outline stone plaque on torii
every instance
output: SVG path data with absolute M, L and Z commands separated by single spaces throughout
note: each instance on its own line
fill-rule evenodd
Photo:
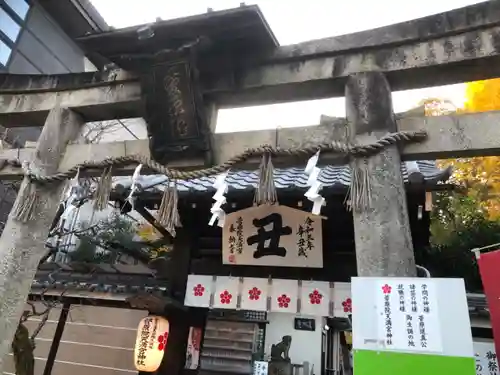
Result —
M 262 154 L 272 154 L 275 164 L 284 165 L 298 162 L 289 154 L 310 156 L 319 148 L 323 149 L 321 162 L 327 162 L 330 156 L 348 156 L 352 167 L 370 193 L 352 196 L 358 276 L 414 276 L 416 272 L 400 165 L 401 160 L 443 158 L 500 154 L 500 113 L 495 112 L 426 118 L 412 115 L 395 118 L 392 106 L 391 91 L 485 79 L 500 76 L 500 50 L 495 42 L 500 32 L 500 2 L 486 2 L 446 13 L 354 34 L 279 47 L 257 7 L 252 6 L 184 19 L 190 31 L 197 24 L 197 35 L 186 33 L 184 43 L 207 36 L 212 45 L 199 52 L 189 48 L 190 65 L 177 71 L 165 69 L 173 74 L 163 86 L 148 86 L 153 70 L 134 68 L 161 51 L 145 51 L 137 63 L 121 51 L 111 51 L 108 56 L 123 68 L 100 72 L 50 76 L 0 74 L 0 122 L 4 127 L 44 126 L 36 148 L 0 150 L 0 178 L 25 178 L 0 241 L 0 370 L 3 356 L 7 353 L 38 264 L 44 253 L 44 244 L 59 201 L 64 182 L 80 168 L 82 175 L 101 175 L 105 161 L 121 164 L 113 168 L 113 174 L 130 174 L 138 163 L 145 164 L 142 173 L 164 173 L 173 178 L 193 177 L 221 172 L 229 167 L 259 163 Z M 350 139 L 337 139 L 338 130 L 327 124 L 315 127 L 283 129 L 232 134 L 215 134 L 212 123 L 218 108 L 340 96 L 346 95 L 347 120 Z M 84 122 L 141 116 L 151 119 L 149 133 L 153 139 L 90 145 L 71 144 Z M 223 21 L 250 20 L 261 41 L 248 38 L 246 48 L 234 51 L 217 49 L 217 41 L 232 34 L 226 30 L 206 34 Z M 144 113 L 143 97 L 148 87 L 155 92 L 160 87 L 169 87 L 168 108 L 146 105 L 148 112 Z M 176 138 L 168 149 L 168 158 L 159 150 L 150 150 L 155 144 L 155 123 L 161 124 Z M 192 113 L 173 128 L 168 116 L 183 114 L 179 101 L 192 103 Z M 83 37 L 80 43 L 96 52 L 99 35 Z M 172 50 L 178 51 L 184 44 L 179 42 L 163 55 L 167 64 Z M 173 21 L 164 21 L 166 29 L 180 26 Z M 161 35 L 161 24 L 154 26 L 156 35 Z M 122 45 L 127 45 L 126 35 L 120 33 Z M 23 168 L 23 161 L 29 162 L 28 168 Z M 223 164 L 208 170 L 203 168 Z M 232 158 L 234 163 L 224 163 Z

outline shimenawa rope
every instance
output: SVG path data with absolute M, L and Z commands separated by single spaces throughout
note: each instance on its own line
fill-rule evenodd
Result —
M 135 155 L 109 158 L 99 161 L 87 161 L 77 165 L 64 172 L 46 176 L 34 173 L 28 168 L 25 173 L 25 177 L 35 184 L 44 185 L 73 178 L 79 172 L 91 169 L 100 169 L 104 170 L 106 188 L 101 188 L 103 194 L 98 194 L 100 203 L 104 202 L 109 196 L 111 179 L 107 178 L 112 167 L 124 166 L 131 164 L 141 164 L 158 174 L 162 174 L 173 181 L 181 179 L 187 180 L 215 175 L 226 171 L 236 165 L 244 162 L 252 156 L 263 156 L 267 163 L 267 168 L 261 165 L 260 178 L 266 181 L 260 181 L 257 200 L 275 201 L 275 192 L 266 190 L 265 186 L 272 190 L 274 190 L 274 182 L 272 176 L 272 169 L 271 156 L 292 156 L 307 157 L 319 151 L 323 153 L 336 153 L 357 158 L 365 158 L 375 154 L 392 145 L 398 145 L 424 141 L 427 137 L 427 133 L 423 131 L 391 133 L 370 144 L 362 145 L 348 144 L 336 141 L 303 147 L 287 149 L 265 145 L 257 148 L 250 148 L 221 164 L 208 168 L 190 171 L 181 171 L 169 168 L 145 156 Z M 351 202 L 369 202 L 369 198 L 353 197 L 353 194 L 370 195 L 367 187 L 358 186 L 364 182 L 358 180 L 354 173 L 351 178 L 351 187 L 350 192 Z M 13 217 L 23 221 L 30 220 L 35 203 L 29 205 L 30 209 L 25 208 L 26 204 L 18 204 L 19 210 L 13 209 Z M 19 160 L 9 159 L 0 160 L 0 170 L 8 166 L 21 169 L 22 164 Z M 36 202 L 27 195 L 34 195 L 34 189 L 30 188 L 31 184 L 27 184 L 26 192 L 22 192 L 25 199 L 30 202 Z
M 408 132 L 390 133 L 372 144 L 360 145 L 351 145 L 335 141 L 306 147 L 285 149 L 266 145 L 256 148 L 250 148 L 221 164 L 208 168 L 190 171 L 181 171 L 169 168 L 145 156 L 132 155 L 128 156 L 108 158 L 100 161 L 87 161 L 72 167 L 67 171 L 47 176 L 39 175 L 32 172 L 26 173 L 29 179 L 40 184 L 66 180 L 75 176 L 79 169 L 82 172 L 89 169 L 104 169 L 114 166 L 123 166 L 131 164 L 142 164 L 157 173 L 162 174 L 171 179 L 183 179 L 187 180 L 215 175 L 223 172 L 238 164 L 242 163 L 254 156 L 261 156 L 267 153 L 272 156 L 310 156 L 319 150 L 322 154 L 330 152 L 358 157 L 367 157 L 377 153 L 391 145 L 420 142 L 427 138 L 427 133 L 424 131 Z M 16 160 L 0 160 L 0 170 L 7 164 L 14 167 L 21 167 L 21 163 Z

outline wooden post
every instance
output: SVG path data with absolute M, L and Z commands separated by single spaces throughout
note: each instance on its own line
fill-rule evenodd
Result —
M 31 288 L 31 284 L 36 272 L 39 263 L 45 254 L 45 244 L 52 221 L 60 202 L 64 182 L 52 183 L 46 187 L 34 185 L 40 202 L 34 213 L 34 219 L 25 223 L 16 220 L 9 216 L 0 240 L 0 373 L 3 369 L 3 359 L 10 350 L 12 340 Z M 30 167 L 32 171 L 44 175 L 49 175 L 57 172 L 58 166 L 68 142 L 76 138 L 83 122 L 77 114 L 67 109 L 56 108 L 50 111 L 38 141 L 34 160 Z M 29 182 L 25 179 L 22 183 L 20 191 L 26 188 Z M 21 194 L 17 195 L 16 202 L 20 199 Z
M 62 307 L 59 318 L 53 338 L 53 340 L 47 357 L 46 364 L 44 370 L 43 375 L 51 375 L 52 371 L 55 361 L 66 323 L 71 306 L 70 302 L 65 302 Z
M 172 252 L 172 256 L 169 261 L 170 271 L 169 284 L 172 297 L 178 301 L 183 305 L 186 291 L 186 286 L 189 270 L 191 250 L 196 233 L 193 233 L 192 226 L 187 217 L 182 220 L 183 227 L 177 229 L 177 234 L 174 240 L 174 244 Z M 186 351 L 191 317 L 189 313 L 177 310 L 172 310 L 167 313 L 167 318 L 170 322 L 170 328 L 169 337 L 163 361 L 157 372 L 158 375 L 170 374 L 175 375 L 181 374 L 185 365 Z
M 207 153 L 205 160 L 208 165 L 212 165 L 215 163 L 216 157 L 213 147 L 214 143 L 214 136 L 216 132 L 218 113 L 219 110 L 217 104 L 214 102 L 207 102 L 205 108 L 205 112 L 207 124 L 207 127 L 210 133 L 209 136 L 210 145 L 210 149 Z
M 406 195 L 402 177 L 400 156 L 397 146 L 390 146 L 380 153 L 367 159 L 367 169 L 371 193 L 371 205 L 353 213 L 358 276 L 416 276 L 416 270 L 407 207 Z M 352 140 L 359 144 L 370 143 L 389 133 L 398 131 L 393 111 L 390 87 L 384 75 L 379 72 L 364 72 L 352 75 L 348 78 L 346 86 L 346 113 Z M 354 167 L 356 162 L 352 161 L 350 166 Z

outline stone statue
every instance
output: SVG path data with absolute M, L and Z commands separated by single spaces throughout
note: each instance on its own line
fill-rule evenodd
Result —
M 284 336 L 283 336 L 281 341 L 277 344 L 273 344 L 271 347 L 271 362 L 290 362 L 289 353 L 290 348 L 292 339 L 292 337 L 288 335 Z

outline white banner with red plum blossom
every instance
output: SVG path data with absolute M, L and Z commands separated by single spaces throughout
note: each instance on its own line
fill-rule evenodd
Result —
M 238 300 L 239 288 L 239 278 L 235 277 L 217 277 L 215 287 L 213 304 L 212 308 L 232 309 L 236 309 Z
M 243 283 L 241 301 L 241 309 L 245 310 L 260 311 L 267 311 L 267 301 L 269 285 L 268 279 L 258 278 L 244 278 Z
M 329 300 L 330 286 L 328 282 L 308 281 L 302 281 L 301 302 L 301 309 L 300 313 L 305 315 L 320 316 L 328 316 L 329 312 L 329 306 L 330 298 Z
M 187 306 L 200 307 L 205 307 L 203 308 L 211 307 L 210 304 L 211 296 L 213 289 L 213 276 L 197 275 L 189 275 L 186 289 L 185 300 L 184 304 Z
M 271 302 L 270 311 L 275 312 L 282 312 L 297 313 L 298 286 L 298 282 L 295 280 L 273 279 L 272 284 L 271 298 Z
M 333 293 L 334 317 L 340 317 L 345 318 L 352 314 L 352 306 L 351 287 L 351 283 L 338 282 L 334 282 Z
M 189 275 L 186 291 L 185 305 L 195 307 L 225 309 L 239 309 L 253 311 L 266 311 L 296 313 L 313 316 L 331 316 L 330 306 L 333 301 L 333 317 L 347 317 L 352 314 L 351 288 L 349 283 L 337 282 L 333 283 L 316 281 L 302 281 L 300 289 L 298 280 L 273 279 L 261 278 L 243 278 L 223 276 L 215 276 Z

